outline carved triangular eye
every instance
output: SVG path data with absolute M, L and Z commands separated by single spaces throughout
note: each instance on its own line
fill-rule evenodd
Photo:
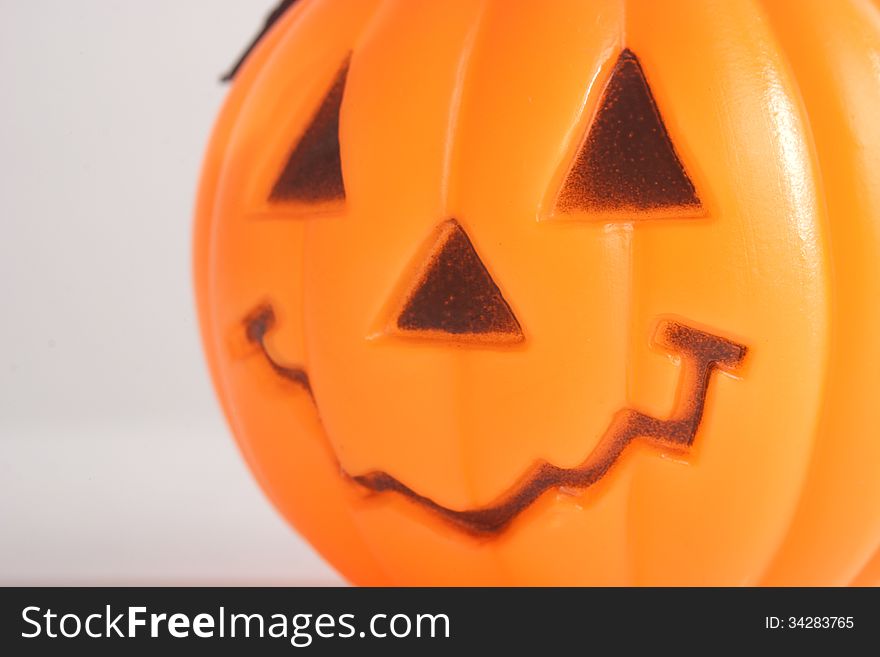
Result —
M 345 193 L 341 167 L 339 137 L 339 116 L 350 60 L 345 61 L 318 110 L 291 153 L 269 196 L 270 202 L 291 202 L 314 203 L 345 200 Z
M 450 220 L 441 225 L 432 245 L 427 262 L 421 269 L 390 329 L 389 333 L 450 341 L 480 343 L 517 343 L 524 339 L 520 325 L 497 285 L 480 259 L 467 235 L 457 221 Z
M 700 213 L 701 205 L 694 186 L 674 148 L 637 57 L 631 50 L 625 48 L 616 62 L 587 135 L 563 184 L 556 203 L 557 213 L 595 212 L 602 214 L 627 213 L 628 218 L 692 216 Z

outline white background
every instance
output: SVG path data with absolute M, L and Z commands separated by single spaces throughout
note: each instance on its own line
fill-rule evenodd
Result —
M 194 311 L 190 261 L 192 211 L 201 158 L 214 119 L 226 90 L 217 80 L 257 32 L 275 0 L 75 0 L 0 0 L 0 227 L 0 584 L 336 584 L 342 581 L 277 515 L 252 480 L 222 419 L 202 359 Z

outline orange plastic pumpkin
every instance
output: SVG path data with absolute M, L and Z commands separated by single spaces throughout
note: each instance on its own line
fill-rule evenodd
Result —
M 234 83 L 208 149 L 198 203 L 195 246 L 196 286 L 204 342 L 216 387 L 243 453 L 266 492 L 285 516 L 350 580 L 359 584 L 794 585 L 870 583 L 880 578 L 880 433 L 876 419 L 880 366 L 880 29 L 878 9 L 862 2 L 557 0 L 553 2 L 305 0 L 286 12 L 247 58 Z

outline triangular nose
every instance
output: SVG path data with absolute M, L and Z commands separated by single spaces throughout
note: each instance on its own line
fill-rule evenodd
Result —
M 497 285 L 482 262 L 469 238 L 457 221 L 449 219 L 440 226 L 431 246 L 427 261 L 418 272 L 388 332 L 397 335 L 457 342 L 482 343 L 517 343 L 524 339 L 521 327 Z
M 632 51 L 625 49 L 618 58 L 602 96 L 587 135 L 563 184 L 556 203 L 556 211 L 562 213 L 590 212 L 607 213 L 633 213 L 632 220 L 643 216 L 695 216 L 702 207 L 694 186 L 675 150 L 638 59 Z

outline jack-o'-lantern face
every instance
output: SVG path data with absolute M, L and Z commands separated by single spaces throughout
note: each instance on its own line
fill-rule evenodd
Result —
M 498 533 L 544 492 L 560 485 L 583 489 L 599 481 L 634 438 L 649 438 L 669 448 L 687 449 L 696 435 L 713 369 L 737 370 L 747 349 L 713 333 L 661 317 L 640 328 L 660 347 L 683 360 L 673 412 L 669 418 L 654 417 L 631 408 L 615 408 L 632 339 L 625 324 L 632 300 L 620 284 L 629 285 L 634 222 L 703 217 L 703 205 L 671 142 L 636 55 L 624 49 L 609 73 L 587 132 L 546 216 L 537 209 L 514 229 L 502 203 L 482 209 L 488 220 L 458 221 L 446 193 L 426 195 L 382 218 L 378 206 L 359 219 L 347 211 L 348 195 L 341 165 L 340 116 L 350 64 L 347 58 L 314 115 L 297 140 L 268 192 L 268 216 L 320 223 L 306 237 L 306 276 L 313 272 L 317 288 L 310 342 L 322 376 L 283 363 L 283 349 L 269 348 L 277 301 L 260 306 L 245 319 L 245 331 L 272 368 L 309 391 L 336 453 L 347 455 L 343 470 L 355 482 L 376 492 L 395 492 L 475 533 Z M 517 284 L 494 278 L 468 232 L 497 238 L 510 278 L 528 277 Z M 568 262 L 553 258 L 572 237 L 542 222 L 578 221 L 595 223 Z M 582 463 L 565 469 L 542 459 L 546 450 L 563 460 L 587 453 Z M 478 478 L 458 465 L 463 455 L 486 461 Z M 433 181 L 439 190 L 449 182 L 451 160 L 445 160 Z M 336 245 L 351 241 L 358 247 L 341 263 Z M 524 329 L 511 303 L 535 319 Z M 592 401 L 592 413 L 584 413 L 584 396 Z M 373 215 L 384 227 L 369 226 Z M 605 222 L 598 235 L 595 222 Z
M 784 69 L 748 42 L 734 44 L 748 61 L 741 71 L 724 69 L 723 52 L 690 24 L 716 19 L 697 3 L 667 30 L 651 29 L 661 3 L 643 3 L 624 13 L 623 2 L 524 4 L 474 2 L 382 5 L 309 1 L 289 12 L 247 63 L 215 139 L 222 149 L 208 166 L 203 197 L 202 317 L 218 388 L 246 455 L 276 502 L 334 562 L 357 581 L 512 583 L 734 582 L 755 576 L 754 562 L 780 539 L 773 520 L 788 513 L 809 454 L 809 439 L 826 335 L 822 229 L 802 125 Z

